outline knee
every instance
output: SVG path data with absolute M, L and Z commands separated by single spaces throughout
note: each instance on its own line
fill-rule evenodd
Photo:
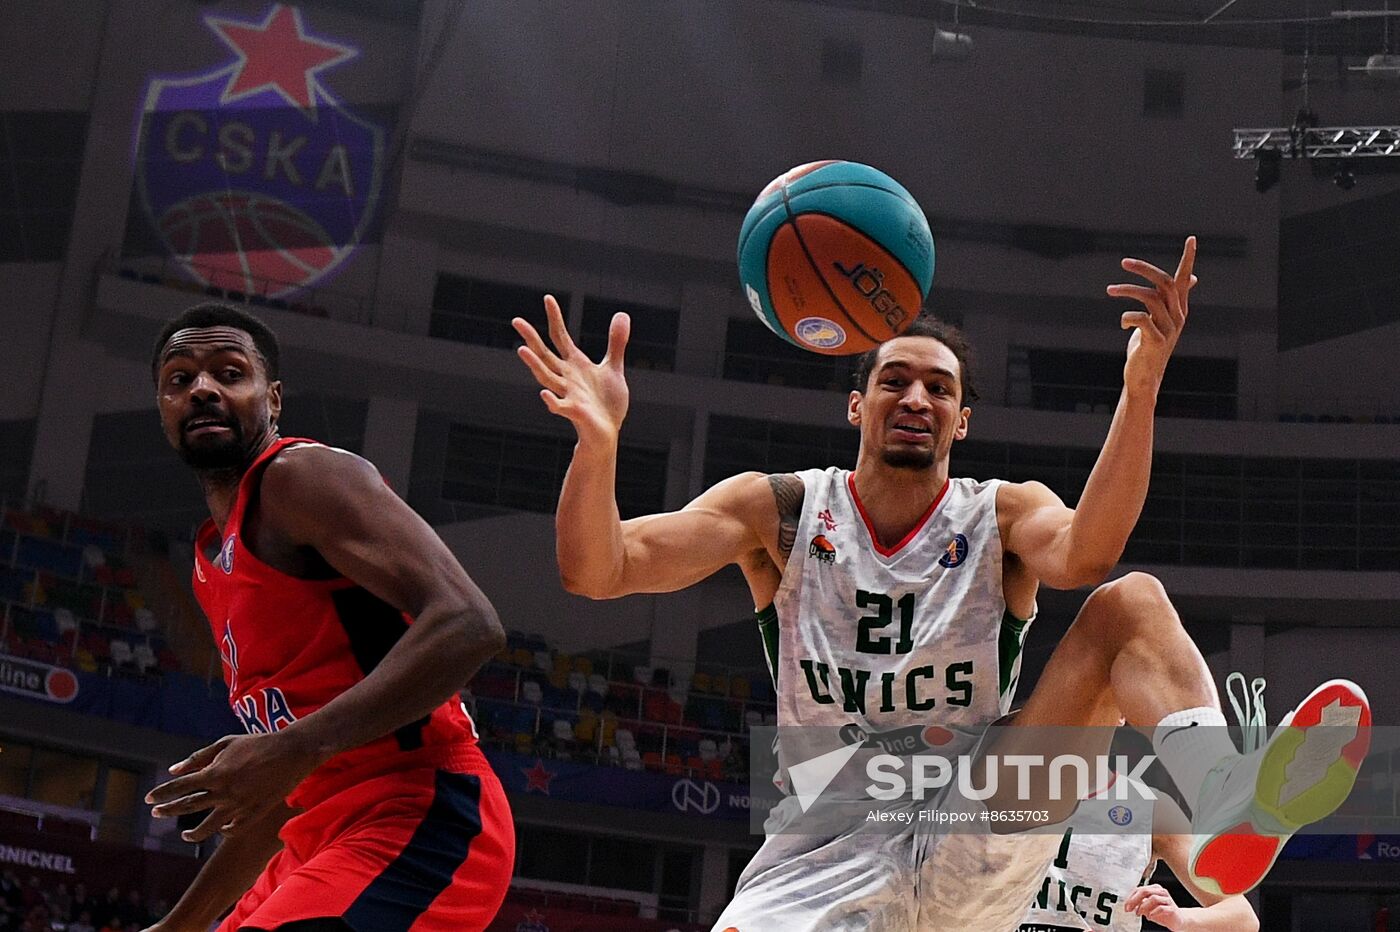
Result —
M 1107 626 L 1119 632 L 1147 626 L 1159 630 L 1163 624 L 1180 625 L 1179 619 L 1161 582 L 1147 573 L 1133 572 L 1104 584 L 1095 589 L 1085 602 L 1077 621 L 1084 621 L 1096 627 Z

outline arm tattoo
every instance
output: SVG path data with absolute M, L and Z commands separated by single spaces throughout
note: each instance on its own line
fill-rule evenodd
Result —
M 793 474 L 777 474 L 768 476 L 768 480 L 774 496 L 779 518 L 777 541 L 779 550 L 785 562 L 792 552 L 801 515 L 805 493 L 805 488 L 801 479 Z

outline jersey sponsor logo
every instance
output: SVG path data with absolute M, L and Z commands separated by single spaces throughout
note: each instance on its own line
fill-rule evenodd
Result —
M 808 553 L 810 558 L 814 558 L 825 564 L 834 564 L 836 559 L 836 548 L 824 535 L 818 534 L 810 541 Z
M 934 725 L 916 725 L 882 731 L 868 731 L 853 722 L 840 727 L 839 735 L 844 743 L 865 745 L 878 748 L 885 753 L 900 755 L 944 746 L 953 739 L 954 734 L 946 728 Z
M 224 543 L 214 562 L 225 574 L 229 575 L 233 572 L 234 551 L 236 536 L 235 534 L 231 534 Z
M 1111 821 L 1116 825 L 1121 826 L 1125 826 L 1131 823 L 1133 818 L 1132 810 L 1127 807 L 1119 805 L 1113 807 L 1108 811 L 1108 815 Z
M 968 554 L 969 544 L 965 535 L 957 533 L 946 546 L 943 554 L 938 561 L 939 565 L 948 568 L 954 568 L 960 565 L 965 561 Z

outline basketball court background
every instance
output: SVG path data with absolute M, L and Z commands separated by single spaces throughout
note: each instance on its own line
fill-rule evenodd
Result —
M 1186 233 L 1201 237 L 1193 315 L 1161 394 L 1152 490 L 1124 563 L 1161 576 L 1220 681 L 1230 669 L 1269 678 L 1269 708 L 1285 711 L 1319 680 L 1346 674 L 1368 690 L 1381 725 L 1400 708 L 1392 658 L 1400 655 L 1400 275 L 1395 264 L 1399 156 L 1338 164 L 1283 158 L 1275 184 L 1256 191 L 1255 162 L 1230 158 L 1235 127 L 1292 125 L 1305 105 L 1323 126 L 1400 124 L 1400 74 L 1383 67 L 1397 18 L 1331 15 L 1384 7 L 1379 1 L 1004 0 L 975 7 L 936 0 L 471 0 L 322 0 L 300 4 L 17 0 L 0 9 L 0 494 L 0 641 L 0 871 L 170 899 L 197 863 L 138 803 L 164 766 L 224 727 L 213 648 L 185 590 L 189 534 L 204 508 L 197 486 L 160 437 L 146 365 L 150 341 L 165 318 L 206 297 L 246 303 L 281 335 L 288 396 L 282 428 L 364 453 L 447 540 L 513 631 L 510 651 L 472 683 L 471 697 L 520 823 L 519 874 L 501 928 L 662 928 L 714 918 L 758 839 L 746 833 L 745 732 L 773 711 L 743 583 L 730 571 L 684 593 L 597 603 L 566 596 L 556 581 L 551 510 L 573 444 L 513 355 L 512 315 L 541 322 L 540 294 L 555 293 L 586 350 L 600 353 L 612 311 L 634 316 L 618 496 L 624 516 L 678 506 L 729 473 L 853 463 L 857 435 L 844 424 L 848 363 L 798 352 L 765 332 L 739 290 L 733 251 L 744 211 L 771 177 L 800 162 L 837 157 L 876 165 L 908 187 L 926 210 L 939 252 L 931 307 L 970 332 L 982 399 L 952 463 L 957 474 L 1041 480 L 1074 501 L 1101 444 L 1121 380 L 1120 306 L 1101 295 L 1123 255 L 1172 262 Z M 1279 863 L 1259 899 L 1264 929 L 1372 929 L 1400 891 L 1400 839 L 1344 837 Z M 1084 594 L 1045 592 L 1027 647 L 1026 691 Z M 1369 779 L 1392 786 L 1392 761 L 1372 761 Z

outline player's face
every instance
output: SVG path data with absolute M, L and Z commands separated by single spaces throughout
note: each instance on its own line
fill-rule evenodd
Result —
M 226 470 L 244 467 L 274 428 L 281 407 L 281 382 L 267 382 L 263 362 L 249 334 L 236 328 L 220 326 L 177 331 L 164 347 L 157 379 L 157 402 L 165 435 L 187 464 L 198 470 Z
M 886 465 L 914 470 L 926 470 L 948 457 L 953 440 L 965 437 L 970 410 L 961 406 L 960 369 L 956 355 L 940 341 L 931 337 L 900 337 L 881 345 L 865 391 L 852 393 L 848 415 L 851 422 L 862 429 L 862 449 L 876 452 Z

